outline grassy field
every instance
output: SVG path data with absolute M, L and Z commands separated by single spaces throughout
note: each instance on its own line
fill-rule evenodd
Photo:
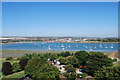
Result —
M 52 50 L 44 51 L 30 50 L 2 50 L 2 51 L 1 55 L 2 53 L 2 58 L 10 57 L 14 57 L 14 58 L 23 56 L 25 54 L 31 54 L 35 53 L 35 54 L 48 53 L 57 53 L 66 52 L 64 51 L 60 51 Z M 103 52 L 107 55 L 109 55 L 113 52 Z M 70 51 L 68 52 L 74 53 L 77 51 Z
M 120 61 L 116 61 L 118 62 L 114 62 L 116 63 L 112 66 L 115 66 L 113 67 L 120 66 Z
M 22 72 L 18 72 L 5 76 L 1 77 L 3 78 L 21 78 L 25 76 L 24 71 L 20 71 Z
M 1 65 L 0 65 L 0 69 L 2 69 L 2 63 L 4 63 L 4 62 L 10 62 L 11 63 L 11 65 L 16 62 L 19 62 L 19 60 L 17 60 L 16 58 L 13 58 L 12 60 L 6 60 L 6 58 L 0 58 L 1 61 L 1 63 L 0 63 Z M 11 78 L 14 78 L 14 77 L 17 78 L 18 76 L 16 77 L 16 75 L 10 75 L 10 76 L 13 76 Z M 3 76 L 2 73 L 0 72 L 0 77 Z M 7 78 L 7 76 L 3 78 Z M 9 75 L 8 75 L 9 76 Z M 21 75 L 22 76 L 22 75 Z

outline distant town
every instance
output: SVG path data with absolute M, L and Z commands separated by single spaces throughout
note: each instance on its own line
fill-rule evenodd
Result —
M 88 42 L 92 43 L 93 41 L 93 43 L 104 42 L 116 42 L 114 43 L 118 42 L 116 43 L 120 42 L 120 38 L 114 37 L 99 38 L 97 37 L 1 37 L 0 39 L 0 43 L 17 43 L 32 42 L 81 42 L 88 43 Z

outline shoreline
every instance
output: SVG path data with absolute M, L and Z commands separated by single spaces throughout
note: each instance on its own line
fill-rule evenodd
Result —
M 88 41 L 85 41 L 81 42 L 58 42 L 61 43 L 99 43 L 97 44 L 104 43 L 108 44 L 111 43 L 120 43 L 120 42 L 92 42 Z M 24 43 L 37 43 L 35 42 L 10 42 L 8 43 L 0 43 L 1 44 L 11 44 Z M 44 42 L 49 43 L 48 41 L 44 41 Z M 51 42 L 53 42 L 52 40 Z M 57 43 L 57 42 L 56 41 L 56 43 Z

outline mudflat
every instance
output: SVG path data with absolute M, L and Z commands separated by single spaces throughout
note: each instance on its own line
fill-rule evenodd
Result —
M 51 50 L 44 51 L 38 50 L 0 50 L 1 55 L 2 53 L 2 58 L 11 57 L 20 57 L 26 54 L 34 54 L 32 53 L 36 54 L 49 53 L 58 53 L 65 52 L 65 51 Z M 118 52 L 102 52 L 105 54 L 109 56 L 114 58 L 115 57 L 119 57 L 118 54 Z M 75 53 L 77 51 L 68 51 L 71 53 Z

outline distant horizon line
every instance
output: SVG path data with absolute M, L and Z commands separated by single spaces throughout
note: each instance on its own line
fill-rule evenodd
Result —
M 68 38 L 73 37 L 77 37 L 90 38 L 109 38 L 107 37 L 111 38 L 109 37 L 114 38 L 118 38 L 120 36 L 107 36 L 103 37 L 91 36 L 0 36 L 3 37 L 70 37 Z

